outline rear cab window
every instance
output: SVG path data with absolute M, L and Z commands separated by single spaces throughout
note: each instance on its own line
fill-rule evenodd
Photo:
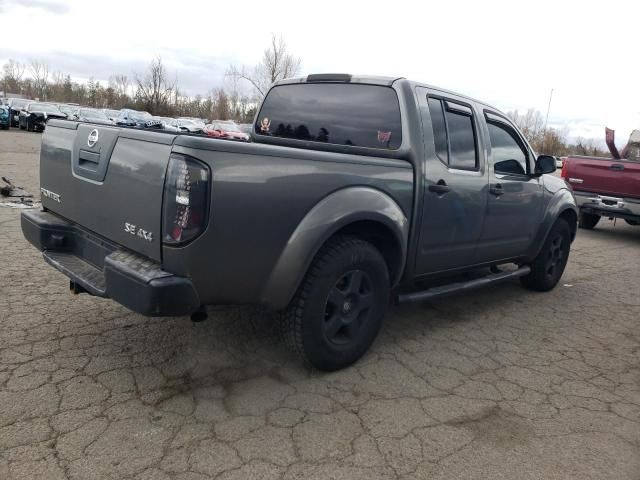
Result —
M 253 129 L 257 135 L 331 144 L 390 150 L 397 150 L 402 142 L 402 130 L 400 109 L 397 94 L 391 87 L 375 85 L 340 83 L 303 83 L 280 85 L 272 88 L 265 99 Z

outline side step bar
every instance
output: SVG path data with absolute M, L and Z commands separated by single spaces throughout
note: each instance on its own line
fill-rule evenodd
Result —
M 492 274 L 473 280 L 462 282 L 453 283 L 446 285 L 431 288 L 426 290 L 397 295 L 397 304 L 411 303 L 430 300 L 438 297 L 471 290 L 488 285 L 523 276 L 529 274 L 531 270 L 529 266 L 523 266 L 515 270 Z

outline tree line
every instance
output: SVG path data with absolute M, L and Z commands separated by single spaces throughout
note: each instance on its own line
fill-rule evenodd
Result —
M 36 60 L 25 63 L 10 59 L 3 65 L 1 83 L 5 93 L 18 93 L 26 97 L 52 102 L 75 103 L 85 106 L 116 109 L 129 108 L 147 111 L 154 115 L 167 116 L 183 116 L 224 120 L 231 119 L 241 123 L 252 122 L 258 103 L 273 82 L 300 74 L 302 60 L 290 53 L 283 38 L 272 34 L 270 46 L 264 50 L 260 63 L 252 67 L 230 65 L 225 74 L 231 86 L 211 89 L 207 94 L 191 96 L 182 92 L 176 79 L 172 79 L 160 56 L 152 59 L 143 74 L 130 76 L 122 73 L 112 75 L 105 84 L 92 78 L 83 83 L 72 80 L 70 75 L 59 71 L 52 71 L 46 63 Z M 542 115 L 538 110 L 530 109 L 525 113 L 510 110 L 507 114 L 521 130 L 536 152 L 559 156 L 580 155 L 609 156 L 607 151 L 601 148 L 602 142 L 592 138 L 578 138 L 576 142 L 569 142 L 567 131 L 548 127 Z M 250 94 L 243 88 L 243 84 L 249 87 Z
M 35 59 L 25 63 L 10 59 L 3 65 L 0 85 L 6 94 L 19 94 L 25 97 L 49 102 L 74 103 L 89 107 L 114 109 L 129 108 L 147 111 L 153 115 L 166 116 L 182 116 L 226 120 L 230 119 L 241 123 L 252 122 L 257 105 L 270 84 L 281 79 L 299 74 L 301 65 L 301 59 L 289 53 L 286 43 L 282 38 L 272 35 L 270 46 L 264 50 L 261 62 L 253 67 L 230 65 L 225 76 L 231 86 L 214 88 L 204 95 L 188 95 L 180 89 L 177 79 L 172 79 L 160 56 L 152 59 L 144 73 L 131 76 L 121 73 L 112 75 L 106 83 L 92 78 L 85 82 L 74 81 L 69 74 L 53 70 L 44 62 Z M 250 88 L 243 89 L 243 82 Z
M 529 142 L 534 150 L 539 153 L 558 156 L 580 155 L 595 156 L 609 156 L 609 152 L 600 146 L 604 143 L 593 138 L 586 138 L 578 137 L 575 142 L 569 142 L 567 131 L 545 126 L 546 122 L 541 112 L 534 109 L 530 109 L 525 113 L 521 113 L 516 110 L 507 112 L 507 116 L 515 123 Z

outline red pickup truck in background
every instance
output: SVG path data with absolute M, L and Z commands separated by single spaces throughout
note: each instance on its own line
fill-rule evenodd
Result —
M 592 157 L 584 156 L 570 156 L 563 159 L 563 164 L 561 175 L 573 188 L 577 204 L 580 209 L 579 227 L 587 229 L 593 229 L 602 217 L 623 219 L 631 225 L 640 225 L 640 130 L 634 130 L 626 147 L 619 153 L 615 146 L 613 130 L 606 129 L 607 144 L 613 158 Z

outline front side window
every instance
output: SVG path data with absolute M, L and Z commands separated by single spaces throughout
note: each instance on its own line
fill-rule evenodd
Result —
M 254 127 L 256 134 L 284 138 L 333 144 L 382 149 L 398 149 L 402 142 L 401 119 L 399 104 L 395 91 L 390 87 L 374 85 L 339 83 L 302 83 L 276 86 L 270 90 L 263 104 Z
M 491 146 L 491 152 L 495 173 L 525 175 L 527 172 L 527 155 L 519 141 L 517 135 L 513 129 L 504 124 L 496 122 L 487 122 Z

